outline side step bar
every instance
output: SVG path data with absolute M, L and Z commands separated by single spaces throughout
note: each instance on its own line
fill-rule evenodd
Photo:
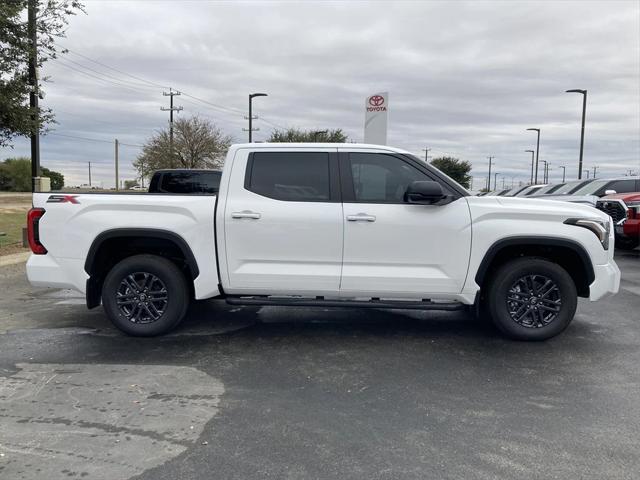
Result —
M 430 300 L 414 301 L 392 301 L 373 299 L 369 301 L 339 300 L 334 299 L 330 300 L 326 300 L 322 297 L 311 298 L 295 297 L 244 296 L 226 296 L 226 302 L 231 305 L 258 306 L 286 306 L 309 307 L 348 307 L 367 308 L 390 309 L 433 310 L 453 311 L 466 309 L 467 305 L 457 302 L 434 302 Z

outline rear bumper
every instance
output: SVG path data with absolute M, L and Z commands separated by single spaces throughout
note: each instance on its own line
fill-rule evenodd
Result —
M 595 301 L 605 297 L 613 295 L 617 293 L 619 289 L 621 274 L 617 265 L 612 258 L 607 264 L 601 265 L 594 265 L 594 269 L 595 279 L 590 286 L 590 294 L 589 298 L 591 301 Z
M 49 254 L 43 255 L 36 255 L 32 254 L 27 261 L 26 268 L 27 277 L 32 286 L 39 287 L 44 287 L 68 289 L 73 289 L 85 294 L 85 287 L 88 276 L 84 270 L 83 261 L 79 259 L 55 258 Z

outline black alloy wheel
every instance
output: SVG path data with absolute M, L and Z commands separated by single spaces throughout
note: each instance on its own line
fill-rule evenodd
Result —
M 506 300 L 508 310 L 512 320 L 523 327 L 532 328 L 541 328 L 551 323 L 557 318 L 562 306 L 562 299 L 558 285 L 552 280 L 546 276 L 533 274 L 523 276 L 516 280 L 509 290 Z

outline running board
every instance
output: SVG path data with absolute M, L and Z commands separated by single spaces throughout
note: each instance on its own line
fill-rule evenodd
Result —
M 337 299 L 326 300 L 322 297 L 316 297 L 316 299 L 300 297 L 280 297 L 258 296 L 226 296 L 226 302 L 231 305 L 258 306 L 286 306 L 309 307 L 346 307 L 367 308 L 390 309 L 433 310 L 455 311 L 465 309 L 467 305 L 457 302 L 434 302 L 430 300 L 414 301 L 390 301 L 374 299 L 367 301 L 343 300 L 335 300 Z

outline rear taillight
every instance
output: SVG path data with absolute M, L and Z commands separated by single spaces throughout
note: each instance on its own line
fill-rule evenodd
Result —
M 47 254 L 47 249 L 40 243 L 39 232 L 39 222 L 41 217 L 45 214 L 45 210 L 42 208 L 33 208 L 29 210 L 27 217 L 27 224 L 28 242 L 32 253 L 40 255 Z

